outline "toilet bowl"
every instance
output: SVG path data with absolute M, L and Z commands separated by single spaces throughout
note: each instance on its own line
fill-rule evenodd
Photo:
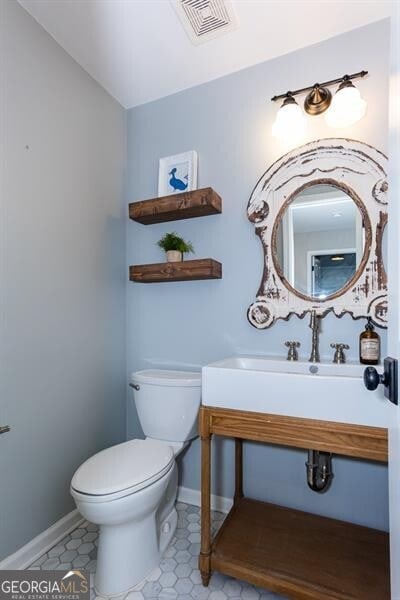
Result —
M 175 458 L 197 433 L 197 416 L 200 403 L 201 374 L 173 371 L 149 370 L 132 374 L 135 390 L 134 395 L 139 418 L 147 438 L 143 440 L 136 439 L 113 446 L 94 455 L 79 467 L 72 478 L 70 491 L 82 516 L 92 522 L 99 525 L 99 541 L 95 587 L 99 594 L 109 596 L 118 595 L 131 589 L 141 581 L 158 565 L 160 558 L 173 536 L 178 521 L 175 506 L 178 479 Z

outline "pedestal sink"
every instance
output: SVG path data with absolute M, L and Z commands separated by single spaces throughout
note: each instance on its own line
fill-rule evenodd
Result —
M 302 360 L 290 362 L 283 358 L 256 356 L 237 356 L 211 363 L 202 369 L 202 404 L 208 406 L 282 415 L 379 427 L 388 427 L 389 419 L 389 404 L 384 397 L 382 389 L 367 393 L 363 383 L 364 366 L 357 363 L 335 364 L 326 362 L 312 363 Z

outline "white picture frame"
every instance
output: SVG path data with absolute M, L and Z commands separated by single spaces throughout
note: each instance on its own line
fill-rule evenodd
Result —
M 159 163 L 158 196 L 160 197 L 182 193 L 193 190 L 197 188 L 197 165 L 198 161 L 197 152 L 193 150 L 181 154 L 160 158 Z

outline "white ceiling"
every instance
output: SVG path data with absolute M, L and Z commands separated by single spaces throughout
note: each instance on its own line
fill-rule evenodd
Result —
M 309 45 L 388 16 L 390 2 L 383 0 L 232 0 L 239 22 L 239 29 L 199 46 L 192 45 L 176 13 L 168 0 L 17 0 L 87 72 L 126 108 L 132 107 L 214 79 L 252 65 Z

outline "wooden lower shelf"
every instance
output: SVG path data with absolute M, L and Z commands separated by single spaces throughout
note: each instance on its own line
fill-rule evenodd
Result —
M 218 261 L 209 258 L 205 259 L 189 260 L 179 262 L 163 263 L 130 266 L 130 280 L 135 282 L 148 283 L 152 283 L 172 281 L 185 281 L 215 279 L 221 279 L 222 275 L 222 265 Z
M 245 498 L 236 502 L 213 543 L 211 557 L 211 568 L 282 594 L 294 600 L 390 600 L 389 565 L 389 536 L 384 532 Z

